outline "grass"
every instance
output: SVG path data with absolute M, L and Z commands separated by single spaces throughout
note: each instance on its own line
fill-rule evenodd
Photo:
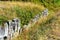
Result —
M 28 24 L 28 23 L 36 14 L 40 14 L 45 8 L 41 5 L 36 4 L 28 2 L 27 3 L 25 2 L 11 2 L 7 1 L 9 2 L 0 2 L 0 19 L 9 20 L 14 19 L 12 18 L 18 17 L 21 21 L 21 26 L 25 25 L 23 24 Z M 31 6 L 31 4 L 32 4 L 32 5 Z
M 34 25 L 32 24 L 31 27 L 29 29 L 22 32 L 22 34 L 21 35 L 17 37 L 17 40 L 49 40 L 50 39 L 51 40 L 52 37 L 52 40 L 56 39 L 57 40 L 59 39 L 59 36 L 58 35 L 59 35 L 59 30 L 58 30 L 60 27 L 59 25 L 60 23 L 59 23 L 60 21 L 57 21 L 60 20 L 59 18 L 60 18 L 60 16 L 57 17 L 58 13 L 54 13 L 53 11 L 52 13 L 45 17 L 41 17 Z M 56 27 L 58 27 L 58 29 Z M 57 26 L 56 25 L 57 24 Z M 59 18 L 58 17 L 59 17 Z M 58 31 L 58 32 L 57 31 Z M 57 32 L 57 33 L 56 33 Z
M 49 6 L 48 6 L 48 9 L 49 9 L 49 15 L 45 17 L 45 16 L 43 16 L 36 23 L 31 25 L 31 27 L 28 30 L 24 29 L 24 31 L 19 36 L 13 38 L 13 40 L 49 40 L 50 39 L 51 40 L 51 38 L 54 39 L 58 40 L 59 39 L 60 40 L 59 37 L 60 32 L 59 32 L 60 30 L 59 30 L 60 29 L 60 25 L 59 24 L 60 24 L 60 15 L 59 15 L 60 14 L 60 12 L 56 11 L 56 9 L 54 9 L 54 6 L 51 5 Z M 9 20 L 14 18 L 17 17 L 20 18 L 21 21 L 21 25 L 25 25 L 25 24 L 28 24 L 31 19 L 33 19 L 33 18 L 35 15 L 41 13 L 46 8 L 43 5 L 39 4 L 30 3 L 30 2 L 0 2 L 0 4 L 2 7 L 0 7 L 0 19 L 1 20 L 0 23 L 3 22 L 4 20 Z M 44 4 L 49 5 L 47 3 Z M 59 15 L 58 17 L 57 15 Z M 58 8 L 57 8 L 58 9 Z M 59 14 L 58 14 L 59 13 Z

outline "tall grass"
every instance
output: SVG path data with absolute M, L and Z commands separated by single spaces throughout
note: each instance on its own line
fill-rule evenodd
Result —
M 19 36 L 17 37 L 20 37 L 16 40 L 50 40 L 51 38 L 54 39 L 54 38 L 58 40 L 57 36 L 53 34 L 52 33 L 53 29 L 57 28 L 54 26 L 56 25 L 52 26 L 52 22 L 54 24 L 56 21 L 59 25 L 59 22 L 57 22 L 58 18 L 57 17 L 57 12 L 56 14 L 54 13 L 50 14 L 49 15 L 45 17 L 41 17 L 34 25 L 32 23 L 33 26 L 27 30 L 23 31 L 23 33 Z M 59 27 L 59 26 L 60 25 L 56 26 Z M 53 37 L 53 35 L 54 35 L 54 36 Z
M 2 21 L 10 20 L 16 17 L 18 17 L 21 21 L 21 26 L 26 25 L 24 24 L 28 24 L 28 23 L 32 18 L 33 20 L 33 17 L 37 14 L 39 14 L 45 9 L 44 6 L 40 5 L 41 4 L 36 4 L 28 2 L 27 3 L 25 2 L 0 2 L 0 6 L 2 6 L 0 9 L 0 23 L 4 22 Z M 54 13 L 54 12 L 51 10 L 55 8 L 53 7 L 51 3 L 50 7 L 49 4 L 44 1 L 45 4 L 43 4 L 47 6 L 47 8 L 52 9 L 50 10 L 49 11 L 49 15 L 45 17 L 41 17 L 33 26 L 33 24 L 31 25 L 32 27 L 27 30 L 25 30 L 21 33 L 23 34 L 21 34 L 17 37 L 15 38 L 14 36 L 14 40 L 48 40 L 51 35 L 50 34 L 54 35 L 52 33 L 53 30 L 55 34 L 56 33 L 55 30 L 56 26 L 54 25 L 52 25 L 56 23 L 54 22 L 58 22 L 56 24 L 58 24 L 60 24 L 59 21 L 60 23 L 60 18 L 59 20 L 60 16 L 57 17 L 57 15 L 56 17 L 57 13 Z M 58 25 L 57 27 L 59 28 L 60 26 Z M 59 32 L 59 31 L 58 30 L 58 32 Z
M 1 6 L 0 11 L 1 9 L 0 13 L 1 11 L 0 15 L 0 19 L 9 20 L 10 20 L 17 17 L 21 20 L 21 26 L 25 25 L 26 24 L 27 25 L 30 20 L 34 18 L 35 15 L 36 17 L 36 15 L 41 13 L 43 10 L 44 9 L 45 9 L 42 5 L 38 6 L 40 5 L 28 2 L 26 3 L 27 2 L 22 3 L 24 2 L 1 2 L 0 4 Z M 4 6 L 5 6 L 5 7 L 4 8 Z M 3 18 L 2 19 L 2 17 L 3 17 Z

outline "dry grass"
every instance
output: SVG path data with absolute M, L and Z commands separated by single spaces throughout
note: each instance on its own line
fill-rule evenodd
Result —
M 42 17 L 36 23 L 31 25 L 31 27 L 30 28 L 28 28 L 28 30 L 25 29 L 19 36 L 13 38 L 13 40 L 49 40 L 50 38 L 53 38 L 52 40 L 55 38 L 55 40 L 58 40 L 59 39 L 60 40 L 59 38 L 56 37 L 59 37 L 60 33 L 59 31 L 60 31 L 60 25 L 59 25 L 60 24 L 60 16 L 57 16 L 58 13 L 56 13 L 52 11 L 52 12 L 50 10 L 49 15 L 45 17 Z M 11 19 L 17 17 L 15 10 L 13 9 L 15 6 L 18 6 L 24 9 L 24 8 L 27 8 L 27 10 L 34 9 L 34 8 L 38 8 L 39 10 L 41 10 L 41 11 L 45 9 L 42 5 L 34 4 L 34 3 L 27 2 L 26 4 L 25 2 L 0 2 L 0 16 L 2 16 L 3 15 L 4 17 L 1 18 L 3 18 L 6 17 L 7 19 Z M 52 36 L 53 34 L 54 36 Z M 12 9 L 12 12 L 11 9 Z M 59 14 L 60 14 L 60 11 Z M 28 8 L 29 8 L 29 9 Z
M 19 36 L 18 36 L 17 40 L 60 40 L 60 31 L 59 33 L 60 29 L 60 24 L 59 26 L 60 22 L 60 18 L 59 20 L 60 16 L 57 17 L 58 13 L 51 13 L 53 14 L 49 14 L 49 15 L 45 17 L 41 17 L 35 24 L 32 23 L 31 27 L 27 30 L 23 31 L 21 35 Z M 41 30 L 42 29 L 44 30 Z

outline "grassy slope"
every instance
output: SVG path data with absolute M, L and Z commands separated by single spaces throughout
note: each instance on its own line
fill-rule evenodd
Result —
M 13 40 L 47 40 L 51 38 L 53 38 L 53 39 L 56 38 L 56 40 L 60 39 L 58 38 L 60 33 L 59 30 L 60 31 L 60 26 L 59 25 L 60 24 L 60 16 L 57 17 L 56 15 L 57 15 L 57 12 L 55 13 L 50 12 L 50 15 L 48 15 L 47 17 L 43 17 L 40 20 L 38 20 L 38 22 L 35 25 L 34 24 L 32 28 L 29 28 L 29 30 L 28 31 L 25 31 L 19 36 L 16 39 Z M 2 14 L 0 15 L 0 19 L 2 19 L 2 20 L 8 20 L 8 19 L 12 19 L 12 18 L 19 17 L 20 18 L 20 15 L 18 16 L 17 12 L 16 11 L 15 8 L 17 6 L 18 8 L 17 9 L 21 8 L 21 10 L 20 11 L 24 11 L 27 10 L 27 12 L 26 13 L 29 12 L 28 10 L 33 11 L 32 13 L 36 13 L 36 14 L 45 9 L 43 6 L 40 5 L 34 4 L 33 3 L 29 3 L 29 2 L 28 3 L 23 3 L 23 2 L 21 2 L 20 3 L 18 2 L 16 3 L 16 2 L 10 2 L 8 3 L 8 2 L 1 2 L 0 5 L 3 6 L 3 8 L 0 8 L 1 11 L 0 11 L 0 14 Z M 23 12 L 23 15 L 25 12 Z M 37 13 L 36 11 L 38 11 Z M 20 14 L 21 12 L 19 12 Z M 3 15 L 2 17 L 1 15 Z M 33 11 L 34 10 L 34 11 Z M 39 11 L 38 10 L 39 10 Z M 16 14 L 17 14 L 17 15 Z M 21 14 L 22 15 L 22 14 Z M 23 18 L 24 18 L 24 17 Z
M 47 17 L 43 17 L 39 19 L 41 20 L 38 20 L 38 22 L 32 26 L 32 27 L 27 30 L 24 31 L 21 35 L 16 38 L 16 40 L 60 40 L 60 31 L 59 33 L 60 29 L 60 24 L 59 26 L 60 22 L 60 17 L 59 13 L 60 15 L 60 11 L 54 11 L 56 12 L 48 10 L 51 11 L 48 13 L 50 13 Z M 57 16 L 58 14 L 59 16 Z M 15 40 L 15 39 L 14 38 L 14 40 Z
M 20 18 L 22 24 L 21 25 L 27 24 L 36 14 L 38 14 L 45 9 L 42 5 L 40 5 L 28 2 L 26 3 L 27 2 L 22 3 L 24 2 L 0 2 L 0 23 L 5 20 L 7 20 L 12 19 L 16 17 Z
M 60 29 L 60 24 L 59 26 L 60 22 L 60 15 L 59 15 L 60 13 L 51 13 L 53 14 L 49 14 L 48 16 L 40 18 L 32 27 L 27 30 L 24 31 L 21 35 L 16 38 L 16 40 L 56 40 L 60 40 L 60 31 L 59 33 Z M 57 16 L 58 14 L 59 16 Z M 17 38 L 18 38 L 19 39 L 17 39 Z M 14 38 L 14 40 L 15 40 L 15 39 Z

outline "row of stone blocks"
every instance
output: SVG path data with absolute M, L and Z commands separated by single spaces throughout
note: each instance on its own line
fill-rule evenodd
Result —
M 16 31 L 19 35 L 20 29 L 20 20 L 17 18 L 15 18 L 12 20 L 5 21 L 3 25 L 5 26 L 0 26 L 0 40 L 12 40 L 13 36 L 14 38 L 14 33 L 16 33 Z

